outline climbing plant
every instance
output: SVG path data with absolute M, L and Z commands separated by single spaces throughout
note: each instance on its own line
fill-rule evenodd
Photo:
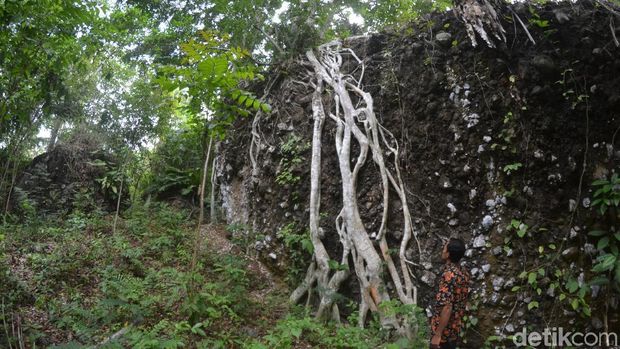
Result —
M 603 284 L 608 284 L 620 293 L 620 232 L 618 228 L 617 222 L 620 215 L 619 209 L 620 205 L 620 178 L 616 172 L 608 179 L 598 179 L 591 184 L 595 190 L 593 196 L 592 209 L 600 219 L 600 224 L 597 229 L 590 231 L 589 235 L 595 238 L 597 249 L 603 252 L 596 258 L 595 264 L 591 270 L 598 275 L 597 282 Z

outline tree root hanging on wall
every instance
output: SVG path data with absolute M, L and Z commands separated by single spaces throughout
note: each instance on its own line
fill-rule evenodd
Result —
M 416 328 L 405 319 L 397 317 L 383 306 L 393 295 L 403 304 L 416 304 L 417 290 L 412 280 L 405 252 L 413 238 L 420 253 L 420 246 L 414 231 L 398 162 L 399 150 L 395 137 L 380 125 L 373 110 L 373 100 L 371 95 L 362 89 L 361 82 L 364 72 L 364 64 L 351 49 L 344 49 L 338 40 L 319 47 L 317 56 L 312 50 L 305 53 L 314 70 L 310 74 L 313 88 L 312 105 L 314 123 L 312 147 L 309 227 L 314 250 L 312 262 L 303 281 L 291 295 L 290 300 L 298 304 L 306 294 L 308 305 L 314 289 L 318 294 L 319 302 L 316 317 L 329 318 L 339 321 L 340 314 L 334 298 L 341 284 L 349 276 L 350 260 L 360 285 L 361 294 L 359 324 L 363 327 L 369 310 L 376 314 L 384 328 L 392 328 L 402 335 L 411 336 Z M 335 141 L 342 183 L 342 209 L 336 219 L 336 227 L 343 249 L 339 267 L 335 271 L 330 269 L 330 257 L 322 241 L 322 231 L 319 227 L 321 172 L 321 141 L 326 115 L 336 124 Z M 378 168 L 383 192 L 383 209 L 380 229 L 376 237 L 378 248 L 374 246 L 360 216 L 356 190 L 359 171 L 365 164 L 369 151 L 374 164 Z M 402 204 L 403 232 L 398 249 L 398 263 L 393 260 L 385 233 L 388 217 L 390 188 L 396 192 Z M 342 74 L 341 69 L 343 55 L 351 55 L 360 66 L 358 77 Z M 323 97 L 326 93 L 334 100 L 334 108 L 326 113 L 323 103 Z M 351 148 L 355 141 L 361 149 L 352 169 L 351 167 Z M 386 282 L 393 284 L 395 290 L 392 295 L 387 291 Z M 383 266 L 386 266 L 390 280 L 384 280 Z
M 453 9 L 455 16 L 463 21 L 468 35 L 473 46 L 477 46 L 476 34 L 477 32 L 490 48 L 495 48 L 496 46 L 492 39 L 491 35 L 501 42 L 506 42 L 505 31 L 502 26 L 495 8 L 490 0 L 455 0 Z
M 251 183 L 257 183 L 260 171 L 260 167 L 258 165 L 258 160 L 262 146 L 266 143 L 261 137 L 259 127 L 263 114 L 262 110 L 258 110 L 254 116 L 252 123 L 251 133 L 252 137 L 249 149 L 249 155 L 252 166 L 251 179 Z M 266 103 L 270 92 L 273 87 L 279 79 L 281 74 L 280 70 L 276 70 L 275 75 L 267 84 L 263 96 L 258 100 L 262 103 Z M 270 111 L 267 115 L 271 113 Z

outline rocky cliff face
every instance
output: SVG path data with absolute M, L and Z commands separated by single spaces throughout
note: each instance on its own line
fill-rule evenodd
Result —
M 603 222 L 590 206 L 593 200 L 592 181 L 618 173 L 620 112 L 620 50 L 614 37 L 620 37 L 619 20 L 610 20 L 610 12 L 587 1 L 576 4 L 556 4 L 538 8 L 515 4 L 514 12 L 504 9 L 502 13 L 507 35 L 506 45 L 500 49 L 472 48 L 461 25 L 450 14 L 433 16 L 427 21 L 393 32 L 346 39 L 344 43 L 366 63 L 362 84 L 374 99 L 375 111 L 383 126 L 399 140 L 401 168 L 408 194 L 409 206 L 422 249 L 422 256 L 412 247 L 407 251 L 419 289 L 418 303 L 426 307 L 432 298 L 439 269 L 442 238 L 460 236 L 468 245 L 464 264 L 471 270 L 475 289 L 470 302 L 472 317 L 466 337 L 473 348 L 495 333 L 511 334 L 525 326 L 540 328 L 557 326 L 617 330 L 620 326 L 618 319 L 618 295 L 593 284 L 582 299 L 593 309 L 590 318 L 580 300 L 576 307 L 571 305 L 578 292 L 571 292 L 573 280 L 579 287 L 592 277 L 591 269 L 598 252 L 587 232 Z M 302 56 L 275 69 L 264 87 L 274 112 L 254 120 L 239 120 L 229 139 L 219 147 L 218 180 L 228 223 L 243 223 L 247 240 L 278 268 L 290 268 L 291 251 L 282 238 L 282 230 L 303 234 L 308 225 L 310 143 L 312 136 L 311 90 L 306 72 L 310 69 Z M 340 180 L 333 137 L 335 126 L 327 119 L 323 139 L 323 170 L 321 221 L 325 245 L 337 260 L 341 249 L 333 222 L 342 205 Z M 367 232 L 378 231 L 382 207 L 381 185 L 376 168 L 370 161 L 362 170 L 358 184 L 358 201 Z M 401 205 L 392 194 L 387 239 L 400 239 L 402 225 Z M 253 168 L 249 150 L 253 130 L 260 140 Z M 359 297 L 353 280 L 343 291 L 348 297 Z M 531 41 L 516 16 L 523 21 L 536 44 Z

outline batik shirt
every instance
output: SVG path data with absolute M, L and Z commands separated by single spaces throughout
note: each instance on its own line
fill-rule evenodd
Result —
M 440 321 L 441 311 L 446 304 L 452 304 L 452 310 L 450 318 L 442 334 L 441 342 L 452 341 L 456 341 L 461 329 L 463 316 L 465 316 L 466 304 L 470 288 L 470 276 L 467 270 L 463 267 L 454 263 L 448 262 L 444 267 L 439 283 L 439 289 L 436 295 L 434 304 L 432 308 L 431 326 L 432 336 L 436 333 Z

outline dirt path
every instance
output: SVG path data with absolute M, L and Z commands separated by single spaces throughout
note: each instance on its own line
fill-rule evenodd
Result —
M 227 232 L 224 226 L 208 224 L 201 227 L 201 233 L 204 237 L 205 244 L 204 248 L 218 254 L 231 254 L 242 258 L 248 262 L 247 269 L 255 277 L 263 281 L 266 286 L 265 291 L 283 291 L 287 290 L 286 285 L 267 268 L 258 258 L 247 255 L 237 246 L 232 243 L 227 237 Z M 256 293 L 257 289 L 252 292 L 260 297 L 260 293 Z
M 243 259 L 247 262 L 246 268 L 251 281 L 249 297 L 252 302 L 259 304 L 261 309 L 268 310 L 257 315 L 271 323 L 275 323 L 279 319 L 283 317 L 288 313 L 289 307 L 287 297 L 290 292 L 285 283 L 268 269 L 262 261 L 255 257 L 247 255 L 241 248 L 231 242 L 227 237 L 228 233 L 223 225 L 208 224 L 201 227 L 201 234 L 204 238 L 204 242 L 203 251 L 207 253 L 211 252 L 220 255 L 233 255 Z

